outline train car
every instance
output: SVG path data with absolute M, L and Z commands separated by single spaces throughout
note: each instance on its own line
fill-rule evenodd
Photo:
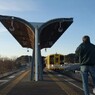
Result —
M 52 70 L 63 70 L 64 60 L 64 55 L 60 54 L 51 54 L 53 55 L 48 55 L 45 59 L 46 68 Z

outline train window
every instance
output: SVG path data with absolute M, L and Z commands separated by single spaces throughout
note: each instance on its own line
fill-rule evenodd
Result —
M 64 64 L 64 56 L 60 56 L 60 64 Z
M 55 62 L 56 61 L 57 64 L 59 59 L 60 58 L 56 58 Z
M 54 64 L 54 56 L 52 56 L 54 55 L 50 56 L 50 64 Z

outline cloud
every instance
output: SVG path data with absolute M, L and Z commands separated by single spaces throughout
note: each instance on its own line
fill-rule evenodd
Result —
M 7 30 L 5 28 L 1 28 L 0 26 L 0 33 L 5 33 Z
M 0 0 L 0 11 L 35 11 L 37 6 L 36 7 L 36 3 L 32 0 L 28 0 L 30 1 L 26 0 Z
M 0 22 L 0 33 L 5 33 L 7 30 Z

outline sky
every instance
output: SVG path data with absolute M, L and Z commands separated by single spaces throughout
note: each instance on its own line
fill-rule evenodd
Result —
M 52 19 L 59 18 L 70 18 L 72 17 L 74 22 L 72 24 L 63 34 L 52 47 L 47 49 L 47 51 L 44 50 L 46 49 L 41 50 L 41 54 L 44 56 L 51 54 L 59 53 L 60 54 L 66 55 L 70 53 L 75 53 L 75 51 L 78 46 L 82 41 L 82 37 L 85 35 L 89 35 L 92 43 L 95 44 L 95 0 L 0 0 L 0 15 L 14 16 L 19 17 L 26 20 L 30 22 L 46 22 Z M 24 55 L 32 55 L 32 49 L 23 48 L 13 37 L 0 22 L 0 56 L 9 57 L 18 57 Z M 29 52 L 26 51 L 29 50 Z

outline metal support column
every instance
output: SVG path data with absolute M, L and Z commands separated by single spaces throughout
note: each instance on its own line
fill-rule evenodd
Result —
M 39 80 L 43 80 L 43 67 L 41 54 L 40 44 L 39 47 Z
M 36 26 L 35 29 L 35 79 L 34 77 L 35 81 L 38 81 L 38 64 L 39 60 L 38 62 L 39 57 L 38 46 L 38 30 Z
M 34 81 L 32 80 L 36 81 L 44 79 L 43 78 L 43 73 L 42 66 L 42 62 L 41 51 L 40 47 L 39 34 L 37 27 L 35 27 L 35 45 L 33 51 L 32 59 L 31 68 L 31 80 Z
M 34 79 L 34 69 L 35 57 L 35 48 L 33 49 L 32 60 L 31 65 L 30 70 L 31 68 L 30 80 L 33 81 Z

